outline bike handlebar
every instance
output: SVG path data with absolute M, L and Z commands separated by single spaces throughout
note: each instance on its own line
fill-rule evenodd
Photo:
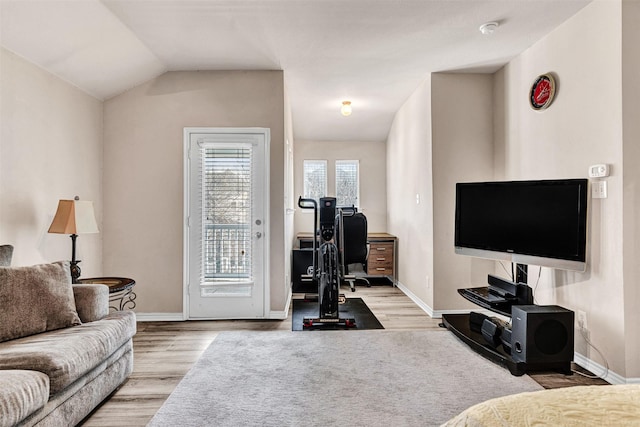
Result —
M 300 196 L 298 200 L 298 206 L 303 209 L 317 209 L 317 204 L 316 200 L 308 198 L 303 198 Z M 310 207 L 309 204 L 313 204 Z M 305 207 L 304 203 L 305 204 L 307 205 Z

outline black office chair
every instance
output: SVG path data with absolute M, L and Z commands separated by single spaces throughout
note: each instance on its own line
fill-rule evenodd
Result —
M 344 280 L 348 282 L 352 292 L 355 291 L 355 283 L 357 279 L 365 282 L 368 288 L 372 285 L 365 277 L 365 267 L 368 255 L 367 234 L 367 220 L 364 214 L 355 211 L 351 214 L 346 208 L 342 220 L 343 230 L 339 228 L 340 224 L 338 223 L 337 233 L 338 239 L 343 239 L 339 244 L 339 248 L 342 248 L 341 263 L 344 268 Z

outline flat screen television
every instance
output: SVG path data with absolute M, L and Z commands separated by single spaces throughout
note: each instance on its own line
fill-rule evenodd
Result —
M 582 271 L 586 270 L 588 179 L 565 179 L 555 180 L 486 182 L 458 183 L 456 187 L 455 230 L 455 252 L 459 254 L 569 270 Z

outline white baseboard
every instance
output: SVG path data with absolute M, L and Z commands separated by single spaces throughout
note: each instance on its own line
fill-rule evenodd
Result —
M 136 313 L 137 321 L 142 322 L 167 322 L 184 321 L 186 320 L 182 313 Z M 285 308 L 281 311 L 270 311 L 264 319 L 273 320 L 283 320 L 287 319 L 288 315 L 291 298 L 291 291 L 289 291 Z
M 163 322 L 184 321 L 183 313 L 142 313 L 136 312 L 137 321 L 142 322 Z
M 292 292 L 291 288 L 289 288 L 288 294 L 286 300 L 287 301 L 284 310 L 280 311 L 275 311 L 271 310 L 269 313 L 268 319 L 273 320 L 283 320 L 287 319 L 291 302 Z
M 440 318 L 442 315 L 434 315 L 434 310 L 427 304 L 418 297 L 411 291 L 399 281 L 396 281 L 396 286 L 415 303 L 428 315 L 433 318 Z
M 578 365 L 588 370 L 611 384 L 640 384 L 640 378 L 626 378 L 612 371 L 579 353 L 574 353 L 574 362 Z

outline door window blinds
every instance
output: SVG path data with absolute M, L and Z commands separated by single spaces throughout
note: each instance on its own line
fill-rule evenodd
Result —
M 252 149 L 250 145 L 242 148 L 221 148 L 204 145 L 201 148 L 202 208 L 202 257 L 202 282 L 216 282 L 245 281 L 251 278 L 251 216 L 252 202 L 251 179 L 251 164 Z

